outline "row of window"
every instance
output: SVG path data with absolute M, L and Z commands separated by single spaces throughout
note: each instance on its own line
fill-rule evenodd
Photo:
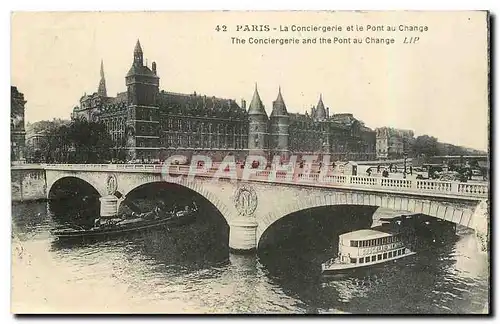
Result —
M 124 132 L 112 132 L 110 135 L 112 140 L 119 146 L 121 146 L 123 144 L 124 140 Z
M 404 255 L 405 253 L 405 248 L 404 248 L 393 251 L 382 253 L 379 254 L 366 257 L 362 257 L 358 259 L 356 258 L 350 258 L 351 263 L 356 263 L 358 260 L 359 264 L 372 262 L 389 259 L 398 256 Z
M 189 136 L 186 134 L 166 134 L 164 141 L 166 147 L 198 147 L 209 148 L 234 148 L 238 149 L 247 147 L 247 136 L 222 135 L 216 136 L 218 135 L 201 136 L 199 135 Z
M 123 130 L 125 126 L 125 119 L 123 118 L 112 118 L 110 119 L 104 119 L 103 121 L 108 131 L 114 131 Z
M 135 119 L 138 120 L 153 121 L 158 120 L 159 113 L 157 109 L 143 108 L 137 107 L 135 112 Z
M 350 246 L 353 247 L 370 247 L 383 245 L 401 241 L 399 235 L 395 235 L 393 236 L 385 237 L 376 239 L 364 240 L 351 240 L 350 242 Z
M 169 118 L 163 121 L 163 128 L 166 130 L 181 131 L 188 132 L 211 133 L 213 132 L 218 133 L 247 133 L 248 129 L 244 125 L 238 124 L 235 125 L 231 124 L 226 124 L 207 122 L 202 122 L 194 120 L 182 119 L 177 119 Z

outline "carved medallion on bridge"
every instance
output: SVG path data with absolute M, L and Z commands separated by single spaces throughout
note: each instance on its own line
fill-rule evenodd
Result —
M 106 183 L 106 190 L 108 195 L 114 195 L 117 189 L 117 180 L 115 176 L 115 175 L 112 174 L 108 176 Z
M 241 186 L 236 190 L 234 198 L 234 203 L 237 210 L 241 216 L 251 216 L 256 209 L 257 205 L 257 195 L 255 191 L 252 187 L 246 186 Z

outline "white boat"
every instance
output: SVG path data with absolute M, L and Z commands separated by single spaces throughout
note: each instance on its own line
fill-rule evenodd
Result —
M 338 256 L 322 264 L 322 274 L 340 274 L 352 271 L 359 268 L 367 267 L 399 259 L 416 254 L 406 246 L 400 233 L 394 233 L 381 227 L 369 228 L 346 233 L 339 236 L 339 249 Z

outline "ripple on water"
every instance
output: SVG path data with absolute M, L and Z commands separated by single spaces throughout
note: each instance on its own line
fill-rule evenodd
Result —
M 29 207 L 37 212 L 32 221 L 25 215 L 16 224 L 16 214 L 13 215 L 14 231 L 12 248 L 13 304 L 20 309 L 33 311 L 62 310 L 79 312 L 100 310 L 107 304 L 105 311 L 133 312 L 240 313 L 450 313 L 482 313 L 488 301 L 489 285 L 488 257 L 477 255 L 473 235 L 462 234 L 458 240 L 435 249 L 431 253 L 422 252 L 412 259 L 390 264 L 336 280 L 319 281 L 314 270 L 321 262 L 309 252 L 280 253 L 268 259 L 232 255 L 221 257 L 225 252 L 207 254 L 206 246 L 189 242 L 189 252 L 179 256 L 175 252 L 182 248 L 182 237 L 173 239 L 160 235 L 136 239 L 128 238 L 106 242 L 68 246 L 52 244 L 53 239 L 48 232 L 51 222 L 37 214 L 44 208 Z M 27 305 L 25 301 L 32 301 L 33 305 Z M 186 236 L 192 241 L 195 235 Z

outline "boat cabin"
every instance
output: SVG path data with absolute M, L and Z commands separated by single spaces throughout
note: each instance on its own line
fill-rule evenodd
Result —
M 343 234 L 339 236 L 339 261 L 343 263 L 366 263 L 380 261 L 396 257 L 405 254 L 405 246 L 401 235 L 397 233 L 386 232 L 374 228 L 370 229 L 364 229 Z

